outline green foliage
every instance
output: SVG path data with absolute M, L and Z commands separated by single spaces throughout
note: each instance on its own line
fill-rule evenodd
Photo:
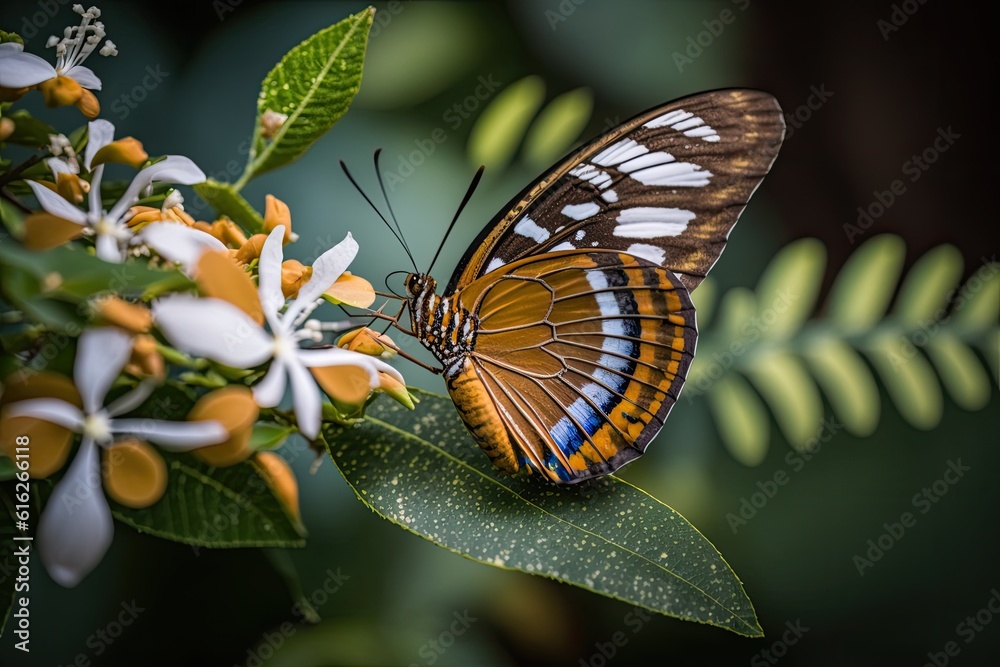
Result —
M 493 101 L 485 107 L 477 119 L 469 137 L 468 150 L 470 160 L 476 164 L 484 164 L 489 168 L 502 169 L 510 162 L 531 121 L 544 101 L 545 85 L 539 76 L 529 76 L 511 84 L 498 93 Z
M 670 616 L 710 624 L 747 636 L 762 636 L 751 604 L 736 576 L 712 545 L 681 515 L 634 486 L 610 476 L 581 487 L 557 487 L 537 479 L 500 475 L 472 443 L 450 399 L 421 392 L 421 405 L 413 412 L 387 401 L 378 401 L 368 409 L 366 421 L 357 427 L 333 427 L 324 431 L 331 457 L 363 503 L 388 520 L 447 549 L 482 563 L 548 577 Z
M 226 183 L 221 183 L 211 178 L 194 186 L 196 193 L 216 210 L 218 214 L 228 216 L 251 234 L 264 232 L 263 218 L 259 212 L 248 202 L 239 193 L 233 185 Z
M 541 111 L 525 137 L 525 159 L 533 166 L 539 169 L 547 168 L 562 156 L 577 139 L 591 118 L 594 102 L 592 92 L 586 88 L 578 88 L 562 94 L 555 98 Z
M 936 247 L 915 263 L 902 282 L 892 310 L 888 310 L 901 280 L 905 249 L 901 238 L 886 234 L 870 239 L 851 256 L 833 283 L 824 316 L 808 320 L 816 305 L 825 264 L 825 250 L 813 238 L 794 242 L 777 254 L 761 277 L 754 293 L 741 287 L 730 290 L 721 298 L 710 328 L 705 326 L 687 382 L 686 399 L 706 394 L 725 446 L 736 459 L 748 465 L 760 464 L 766 455 L 770 436 L 769 408 L 786 440 L 795 448 L 807 448 L 822 426 L 824 396 L 845 429 L 856 436 L 873 434 L 880 417 L 879 381 L 904 419 L 917 429 L 933 429 L 940 423 L 943 407 L 942 386 L 960 408 L 980 410 L 990 401 L 991 381 L 975 348 L 992 359 L 1000 329 L 1000 281 L 997 264 L 984 263 L 963 287 L 957 284 L 962 273 L 962 258 L 952 246 Z M 694 296 L 699 311 L 714 304 L 712 282 L 708 281 Z
M 259 97 L 253 140 L 247 167 L 237 186 L 237 190 L 252 177 L 287 164 L 300 157 L 346 112 L 360 86 L 365 51 L 374 9 L 369 8 L 315 34 L 288 52 L 263 80 Z M 268 111 L 286 115 L 287 119 L 270 138 L 265 136 L 261 117 Z
M 200 463 L 190 456 L 173 456 L 165 454 L 168 466 L 168 483 L 164 497 L 148 508 L 137 510 L 112 503 L 113 517 L 140 531 L 182 543 L 211 548 L 252 547 L 298 547 L 304 544 L 305 530 L 274 495 L 256 464 L 252 460 L 224 468 L 214 468 Z
M 15 123 L 14 131 L 5 141 L 15 144 L 33 147 L 43 147 L 48 145 L 50 141 L 49 136 L 56 131 L 48 124 L 31 116 L 27 110 L 20 109 L 4 115 Z
M 81 247 L 68 245 L 41 252 L 33 252 L 13 243 L 3 243 L 0 247 L 0 274 L 3 278 L 2 294 L 12 304 L 33 320 L 50 328 L 62 331 L 71 323 L 79 325 L 85 321 L 85 311 L 79 306 L 95 295 L 107 292 L 148 299 L 163 293 L 189 287 L 191 282 L 179 271 L 153 269 L 144 264 L 113 264 L 102 261 Z

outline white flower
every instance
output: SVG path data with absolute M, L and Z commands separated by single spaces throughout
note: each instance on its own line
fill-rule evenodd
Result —
M 100 10 L 95 7 L 85 11 L 80 4 L 72 9 L 82 16 L 81 25 L 65 28 L 62 39 L 52 35 L 46 43 L 47 47 L 56 49 L 57 60 L 55 67 L 38 56 L 24 52 L 21 44 L 13 42 L 0 44 L 0 87 L 17 89 L 33 86 L 58 76 L 72 79 L 83 88 L 99 91 L 103 85 L 94 72 L 82 64 L 98 46 L 105 35 L 103 23 L 96 20 L 100 15 Z M 117 55 L 117 48 L 109 39 L 99 52 L 103 56 Z
M 86 232 L 95 235 L 97 256 L 106 261 L 118 263 L 124 261 L 126 249 L 134 234 L 126 225 L 130 208 L 139 200 L 143 191 L 155 181 L 163 181 L 188 185 L 205 181 L 206 175 L 187 157 L 172 155 L 139 171 L 119 201 L 109 211 L 102 208 L 100 187 L 105 164 L 92 165 L 93 158 L 99 150 L 113 141 L 114 125 L 105 120 L 98 120 L 89 122 L 89 136 L 84 155 L 84 167 L 93 172 L 88 196 L 88 211 L 84 212 L 68 201 L 43 185 L 33 181 L 27 181 L 43 209 L 50 214 L 84 227 Z
M 137 236 L 138 240 L 153 250 L 163 258 L 180 266 L 188 276 L 193 276 L 195 267 L 202 254 L 207 250 L 222 252 L 228 252 L 228 248 L 214 236 L 198 229 L 174 222 L 155 222 L 144 226 Z
M 153 391 L 153 383 L 145 382 L 109 405 L 104 404 L 107 393 L 132 353 L 131 336 L 118 328 L 109 327 L 87 330 L 80 336 L 74 368 L 74 380 L 80 394 L 83 408 L 56 398 L 35 398 L 12 403 L 5 407 L 5 417 L 29 417 L 54 423 L 82 435 L 82 442 L 73 462 L 50 496 L 38 526 L 39 551 L 46 569 L 57 582 L 68 587 L 75 586 L 101 561 L 113 538 L 113 523 L 109 505 L 101 489 L 101 465 L 98 447 L 110 447 L 116 434 L 134 434 L 172 451 L 184 451 L 224 441 L 230 436 L 221 423 L 213 420 L 185 422 L 174 422 L 149 419 L 124 419 L 117 417 L 138 407 Z
M 321 296 L 342 274 L 356 255 L 358 247 L 350 234 L 340 243 L 322 254 L 313 264 L 311 277 L 285 311 L 280 312 L 286 301 L 281 288 L 283 226 L 273 229 L 263 246 L 258 265 L 259 280 L 258 293 L 268 330 L 235 305 L 217 298 L 199 298 L 189 295 L 174 295 L 159 300 L 153 304 L 154 319 L 165 336 L 180 349 L 239 369 L 252 369 L 270 360 L 271 364 L 265 376 L 254 388 L 254 396 L 261 407 L 277 406 L 283 397 L 287 382 L 291 384 L 295 414 L 302 434 L 311 439 L 318 434 L 321 422 L 321 395 L 308 369 L 338 366 L 355 366 L 367 372 L 369 390 L 380 387 L 379 370 L 402 382 L 402 376 L 388 364 L 367 355 L 338 348 L 301 348 L 300 343 L 305 340 L 316 341 L 321 334 L 315 327 L 303 327 L 303 323 L 322 300 Z

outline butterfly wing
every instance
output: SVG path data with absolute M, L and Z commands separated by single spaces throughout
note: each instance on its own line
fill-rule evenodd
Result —
M 451 293 L 493 270 L 533 254 L 565 250 L 598 248 L 628 252 L 673 271 L 690 291 L 698 285 L 722 253 L 732 227 L 776 157 L 785 130 L 778 101 L 764 92 L 736 89 L 709 92 L 678 100 L 642 113 L 565 158 L 555 168 L 525 189 L 487 226 L 459 264 L 446 291 Z
M 570 483 L 609 473 L 638 456 L 662 426 L 679 393 L 695 349 L 697 330 L 688 291 L 676 275 L 643 259 L 624 253 L 597 250 L 558 252 L 519 260 L 476 280 L 458 295 L 462 306 L 478 317 L 477 339 L 470 361 L 506 428 L 520 461 L 559 483 Z

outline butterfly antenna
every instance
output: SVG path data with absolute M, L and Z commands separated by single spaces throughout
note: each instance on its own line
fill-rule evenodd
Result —
M 446 232 L 437 250 L 427 271 L 427 275 L 430 273 L 447 239 L 455 225 L 464 208 L 470 200 L 482 177 L 485 167 L 480 166 L 475 175 Z
M 400 239 L 402 239 L 403 244 L 412 261 L 412 256 L 400 225 L 389 200 L 386 191 L 381 171 L 379 165 L 379 160 L 382 149 L 378 147 L 374 154 L 374 163 L 378 182 L 386 204 L 390 213 L 390 217 L 396 228 Z
M 415 272 L 419 273 L 419 269 L 417 269 L 416 264 L 408 248 L 398 232 L 393 227 L 352 176 L 345 162 L 340 160 L 341 166 L 345 174 L 352 184 L 365 200 L 377 214 L 404 249 L 414 268 Z

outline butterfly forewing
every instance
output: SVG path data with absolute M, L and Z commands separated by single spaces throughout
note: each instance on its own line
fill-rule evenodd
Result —
M 785 129 L 779 105 L 769 94 L 750 90 L 721 90 L 690 97 L 647 111 L 578 150 L 522 192 L 486 228 L 461 261 L 446 291 L 460 289 L 491 271 L 522 258 L 548 252 L 576 249 L 604 249 L 630 253 L 671 270 L 689 290 L 697 286 L 722 253 L 730 230 L 777 155 Z
M 522 461 L 557 482 L 574 482 L 613 471 L 640 455 L 661 426 L 678 395 L 696 344 L 694 312 L 686 289 L 673 273 L 633 255 L 596 249 L 545 254 L 511 263 L 477 280 L 460 293 L 461 306 L 478 316 L 477 340 L 471 359 L 478 375 L 508 428 Z

